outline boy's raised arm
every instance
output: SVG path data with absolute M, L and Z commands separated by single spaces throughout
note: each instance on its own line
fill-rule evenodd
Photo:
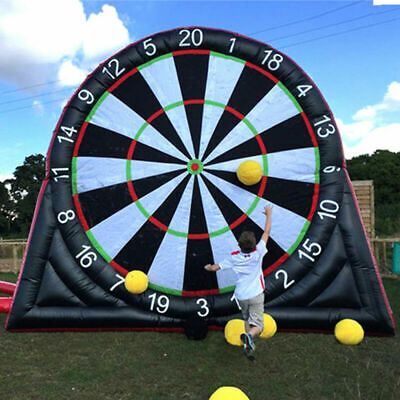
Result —
M 272 206 L 266 206 L 264 209 L 263 213 L 266 215 L 265 227 L 264 232 L 261 238 L 266 244 L 268 240 L 270 233 L 272 221 Z

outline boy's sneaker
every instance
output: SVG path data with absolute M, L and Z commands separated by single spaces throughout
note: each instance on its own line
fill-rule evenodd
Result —
M 255 358 L 254 354 L 255 350 L 255 346 L 254 341 L 251 335 L 247 333 L 243 333 L 241 336 L 241 339 L 243 343 L 244 352 L 248 359 L 249 358 L 252 362 Z

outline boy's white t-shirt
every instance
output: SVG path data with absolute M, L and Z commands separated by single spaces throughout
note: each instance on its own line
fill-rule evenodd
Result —
M 234 291 L 235 297 L 239 300 L 247 300 L 257 296 L 264 291 L 265 287 L 262 269 L 262 262 L 263 258 L 267 252 L 266 242 L 261 239 L 252 253 L 243 253 L 240 251 L 233 251 L 230 256 L 217 264 L 221 267 L 221 270 L 232 268 L 237 277 L 235 292 Z

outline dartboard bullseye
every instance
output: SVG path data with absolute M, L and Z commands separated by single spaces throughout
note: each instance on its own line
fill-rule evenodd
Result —
M 230 269 L 213 274 L 204 270 L 204 265 L 222 260 L 237 247 L 237 240 L 243 230 L 251 230 L 259 240 L 264 228 L 264 206 L 273 205 L 272 227 L 263 264 L 267 309 L 277 322 L 278 329 L 332 329 L 340 319 L 348 318 L 359 321 L 368 332 L 393 332 L 393 322 L 376 274 L 352 193 L 343 157 L 340 139 L 332 114 L 314 83 L 289 57 L 270 46 L 230 32 L 196 27 L 190 27 L 156 34 L 130 45 L 101 64 L 84 82 L 67 105 L 55 130 L 49 151 L 48 172 L 39 198 L 21 278 L 7 325 L 10 329 L 38 328 L 175 329 L 196 318 L 205 319 L 208 325 L 222 326 L 239 311 L 232 295 L 236 278 Z M 255 168 L 254 178 L 238 180 L 237 170 L 245 162 Z

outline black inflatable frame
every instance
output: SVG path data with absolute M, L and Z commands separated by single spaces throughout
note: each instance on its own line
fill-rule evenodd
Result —
M 325 200 L 339 206 L 335 217 L 322 219 L 315 212 L 307 233 L 308 240 L 319 243 L 323 250 L 313 262 L 306 258 L 301 259 L 293 254 L 280 263 L 279 268 L 285 271 L 287 279 L 297 282 L 289 288 L 284 288 L 278 279 L 272 279 L 278 265 L 265 269 L 266 299 L 265 310 L 276 319 L 279 330 L 331 332 L 338 321 L 345 318 L 357 320 L 368 334 L 390 335 L 394 333 L 394 320 L 362 222 L 357 203 L 346 168 L 339 134 L 330 110 L 315 84 L 290 58 L 270 46 L 232 32 L 196 27 L 188 27 L 162 32 L 132 44 L 104 62 L 85 80 L 66 106 L 54 132 L 48 153 L 46 177 L 40 192 L 18 283 L 14 294 L 12 308 L 6 322 L 6 328 L 13 331 L 36 330 L 182 330 L 185 320 L 199 313 L 199 297 L 204 298 L 210 312 L 205 316 L 210 327 L 222 327 L 230 318 L 241 317 L 229 294 L 183 297 L 161 294 L 168 298 L 168 312 L 158 312 L 153 302 L 161 295 L 150 289 L 141 295 L 131 295 L 120 285 L 111 293 L 109 288 L 116 283 L 116 272 L 97 252 L 97 259 L 90 268 L 82 268 L 77 262 L 76 256 L 83 247 L 91 245 L 77 219 L 67 224 L 61 224 L 56 220 L 60 212 L 75 208 L 71 194 L 71 180 L 56 180 L 61 168 L 69 168 L 77 135 L 93 106 L 84 101 L 89 92 L 96 101 L 115 83 L 114 79 L 101 71 L 113 60 L 118 60 L 119 67 L 128 71 L 165 54 L 181 50 L 182 33 L 190 35 L 200 30 L 202 41 L 190 42 L 187 51 L 198 52 L 214 51 L 248 61 L 264 73 L 283 83 L 293 96 L 299 95 L 299 86 L 310 87 L 305 95 L 296 97 L 307 118 L 318 142 L 321 174 L 316 208 L 322 213 Z M 262 63 L 267 50 L 284 57 L 279 69 L 271 71 Z M 76 131 L 69 131 L 71 141 L 56 139 L 65 134 L 61 126 L 73 126 Z M 149 43 L 155 46 L 156 52 L 150 56 L 146 52 Z M 326 133 L 333 128 L 334 134 L 317 134 L 320 127 Z M 234 52 L 229 52 L 234 38 Z M 305 245 L 303 240 L 298 247 Z

